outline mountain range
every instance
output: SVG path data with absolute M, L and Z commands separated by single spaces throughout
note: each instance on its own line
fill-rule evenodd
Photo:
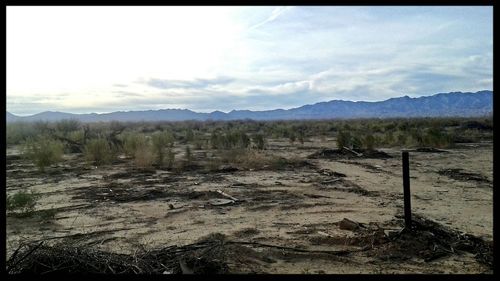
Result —
M 308 119 L 334 119 L 412 117 L 469 117 L 490 115 L 493 111 L 493 92 L 485 90 L 474 93 L 468 92 L 457 92 L 443 93 L 415 98 L 404 96 L 376 102 L 334 100 L 299 107 L 286 110 L 280 109 L 262 111 L 234 110 L 227 113 L 216 111 L 209 113 L 200 113 L 185 109 L 168 109 L 141 111 L 122 111 L 99 114 L 95 113 L 85 114 L 77 114 L 48 111 L 29 116 L 19 116 L 6 112 L 6 122 L 24 121 L 28 122 L 37 121 L 57 121 L 65 119 L 76 119 L 83 122 L 116 121 L 162 121 L 207 120 L 241 120 L 245 119 L 260 120 L 285 120 Z

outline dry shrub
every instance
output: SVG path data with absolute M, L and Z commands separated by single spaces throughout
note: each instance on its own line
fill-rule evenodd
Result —
M 33 212 L 39 196 L 33 192 L 20 191 L 13 195 L 7 196 L 6 201 L 6 207 L 7 211 L 12 212 L 18 211 L 23 216 L 30 216 Z
M 134 159 L 135 163 L 139 168 L 143 168 L 143 169 L 152 167 L 152 165 L 154 161 L 154 155 L 152 149 L 150 145 L 143 145 L 138 147 L 137 146 Z
M 98 166 L 102 165 L 109 164 L 113 161 L 115 155 L 112 147 L 110 143 L 104 138 L 96 138 L 98 139 L 93 139 L 89 141 L 85 147 L 84 151 L 85 157 L 88 161 Z
M 64 150 L 64 145 L 59 141 L 52 139 L 47 136 L 39 136 L 35 138 L 28 138 L 23 147 L 23 155 L 32 161 L 37 166 L 40 171 L 44 172 L 46 167 L 61 161 Z
M 155 154 L 156 160 L 157 162 L 160 166 L 164 164 L 165 156 L 169 157 L 171 157 L 167 154 L 170 153 L 170 148 L 173 147 L 174 141 L 174 137 L 168 132 L 156 132 L 152 135 L 151 139 L 153 152 Z
M 175 161 L 175 152 L 170 148 L 169 147 L 166 151 L 166 155 L 165 164 L 168 169 L 170 169 L 174 167 Z
M 261 151 L 251 150 L 247 151 L 243 151 L 243 153 L 235 153 L 234 157 L 235 157 L 234 161 L 241 167 L 245 169 L 258 169 L 262 168 L 269 163 L 272 159 L 273 158 L 268 155 L 267 155 Z

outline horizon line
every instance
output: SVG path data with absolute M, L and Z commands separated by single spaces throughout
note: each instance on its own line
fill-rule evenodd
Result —
M 100 115 L 116 113 L 142 112 L 149 111 L 173 110 L 190 111 L 194 113 L 205 114 L 209 114 L 217 112 L 221 112 L 225 114 L 228 114 L 234 111 L 245 111 L 260 112 L 264 111 L 285 110 L 289 110 L 299 108 L 305 106 L 331 102 L 337 101 L 357 103 L 371 103 L 384 102 L 392 99 L 403 98 L 407 97 L 413 99 L 423 98 L 435 96 L 441 94 L 468 93 L 476 94 L 482 92 L 493 92 L 493 90 L 478 90 L 480 91 L 472 92 L 453 91 L 451 92 L 442 92 L 430 95 L 425 96 L 411 97 L 407 94 L 401 96 L 389 98 L 384 100 L 372 101 L 356 101 L 337 99 L 330 100 L 317 102 L 312 104 L 306 104 L 295 107 L 287 108 L 289 109 L 278 108 L 263 110 L 236 109 L 234 109 L 226 112 L 221 110 L 215 110 L 208 112 L 196 111 L 191 109 L 185 108 L 171 108 L 155 109 L 133 110 L 118 110 L 114 111 L 97 113 L 98 112 L 78 113 L 60 111 L 56 111 L 48 110 L 28 115 L 24 115 L 16 114 L 11 112 L 6 109 L 6 113 L 12 114 L 17 117 L 28 117 L 33 116 L 44 113 L 58 113 L 78 115 Z

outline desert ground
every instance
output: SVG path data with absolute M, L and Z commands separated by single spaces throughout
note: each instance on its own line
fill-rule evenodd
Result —
M 492 273 L 493 209 L 493 144 L 489 142 L 458 144 L 452 149 L 420 151 L 410 149 L 411 204 L 414 217 L 420 228 L 414 233 L 404 231 L 401 148 L 378 148 L 378 154 L 360 156 L 336 150 L 335 138 L 312 138 L 301 144 L 292 144 L 286 139 L 268 139 L 265 153 L 302 160 L 278 169 L 264 166 L 259 169 L 242 170 L 237 167 L 223 166 L 209 172 L 195 166 L 182 171 L 156 169 L 142 170 L 135 167 L 127 157 L 120 155 L 114 164 L 100 167 L 86 165 L 82 153 L 64 154 L 65 161 L 39 172 L 33 164 L 21 157 L 18 146 L 8 146 L 6 160 L 6 195 L 27 189 L 40 194 L 35 213 L 51 210 L 56 214 L 50 218 L 39 215 L 29 217 L 7 216 L 7 258 L 23 243 L 43 241 L 54 244 L 64 241 L 97 249 L 106 252 L 131 255 L 139 249 L 157 249 L 171 246 L 194 245 L 198 242 L 216 238 L 227 242 L 224 259 L 229 273 L 323 273 L 327 274 L 378 273 Z M 193 150 L 194 160 L 212 157 L 212 150 Z M 173 273 L 166 265 L 164 273 Z M 177 147 L 179 155 L 185 150 Z

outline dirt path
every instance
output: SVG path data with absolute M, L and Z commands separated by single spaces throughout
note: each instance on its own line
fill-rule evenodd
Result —
M 32 165 L 14 157 L 7 164 L 7 194 L 29 187 L 42 195 L 36 210 L 58 209 L 53 219 L 7 217 L 7 247 L 11 252 L 19 242 L 82 233 L 97 233 L 87 236 L 83 241 L 104 250 L 119 253 L 131 253 L 138 247 L 154 248 L 169 245 L 186 245 L 212 233 L 222 233 L 234 240 L 255 242 L 314 250 L 340 250 L 359 251 L 346 257 L 335 257 L 319 254 L 302 254 L 264 249 L 258 249 L 271 260 L 255 260 L 251 269 L 238 268 L 243 272 L 252 271 L 275 273 L 474 273 L 490 271 L 488 267 L 476 261 L 473 254 L 463 253 L 427 262 L 417 257 L 395 261 L 385 260 L 375 253 L 374 242 L 368 249 L 365 239 L 373 239 L 376 228 L 385 229 L 385 237 L 388 232 L 401 230 L 403 219 L 395 217 L 402 214 L 402 184 L 399 151 L 387 149 L 390 159 L 309 159 L 313 166 L 277 171 L 240 171 L 221 173 L 184 172 L 179 174 L 167 171 L 141 172 L 134 169 L 131 163 L 125 161 L 111 167 L 97 168 L 84 167 L 78 155 L 68 156 L 67 163 L 50 171 L 50 176 L 37 173 Z M 448 153 L 410 153 L 412 206 L 415 213 L 457 230 L 492 240 L 492 145 L 452 150 Z M 284 139 L 271 142 L 269 150 L 280 156 L 305 158 L 322 147 L 328 147 L 332 141 L 306 143 L 304 147 L 290 146 Z M 453 179 L 437 172 L 451 167 L 486 177 L 491 183 Z M 339 224 L 345 218 L 369 226 L 373 231 L 368 234 L 362 231 L 342 228 Z M 218 190 L 240 200 L 226 205 L 216 205 L 227 200 Z

